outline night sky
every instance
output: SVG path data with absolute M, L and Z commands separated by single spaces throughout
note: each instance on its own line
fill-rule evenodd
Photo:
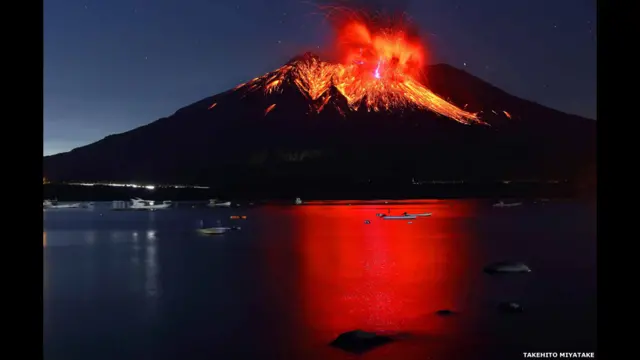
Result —
M 228 89 L 280 66 L 297 54 L 309 50 L 322 54 L 331 43 L 333 32 L 315 4 L 302 0 L 84 0 L 44 1 L 44 155 L 58 153 L 99 140 L 109 134 L 123 132 L 172 114 L 181 107 Z M 515 95 L 570 113 L 596 119 L 596 0 L 377 0 L 378 6 L 395 3 L 395 11 L 400 5 L 419 27 L 428 53 L 429 63 L 444 62 L 465 70 Z

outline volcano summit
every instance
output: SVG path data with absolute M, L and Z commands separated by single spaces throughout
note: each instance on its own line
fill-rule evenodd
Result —
M 179 110 L 173 115 L 121 134 L 111 135 L 95 143 L 64 153 L 44 157 L 44 175 L 52 181 L 144 181 L 158 183 L 206 183 L 219 186 L 248 186 L 268 188 L 274 184 L 313 184 L 317 186 L 375 181 L 408 183 L 411 178 L 449 180 L 554 179 L 581 179 L 595 167 L 595 121 L 567 114 L 512 96 L 461 70 L 442 64 L 425 67 L 424 85 L 413 78 L 394 80 L 400 83 L 361 85 L 343 66 L 321 61 L 317 56 L 308 53 L 293 59 L 282 67 L 228 91 L 202 100 Z

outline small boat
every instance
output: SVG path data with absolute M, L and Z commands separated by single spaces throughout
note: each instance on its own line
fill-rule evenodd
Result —
M 376 213 L 377 218 L 378 217 L 382 217 L 387 216 L 385 214 L 381 213 Z
M 392 216 L 386 215 L 381 217 L 384 220 L 403 220 L 412 219 L 416 219 L 417 217 L 412 215 L 408 215 Z
M 498 304 L 498 310 L 504 313 L 521 313 L 523 312 L 523 308 L 520 304 L 513 302 L 502 302 Z
M 505 203 L 506 202 L 501 201 L 493 205 L 493 207 L 512 207 L 521 206 L 522 204 L 522 202 Z
M 402 215 L 409 216 L 424 217 L 428 217 L 432 215 L 432 213 L 419 213 L 411 214 L 406 212 Z
M 82 205 L 83 204 L 79 203 L 61 204 L 56 201 L 58 200 L 44 200 L 43 203 L 43 208 L 46 209 L 73 209 L 82 207 Z
M 521 262 L 508 262 L 504 261 L 502 262 L 497 262 L 489 265 L 484 268 L 484 272 L 489 274 L 510 273 L 528 273 L 532 270 L 525 264 Z
M 134 210 L 146 210 L 150 211 L 161 210 L 167 209 L 171 207 L 172 203 L 171 201 L 164 201 L 160 204 L 156 204 L 155 201 L 144 200 L 139 198 L 131 199 L 131 206 L 127 209 Z
M 217 199 L 211 199 L 207 205 L 207 206 L 212 207 L 229 207 L 231 206 L 231 202 L 230 201 L 224 202 L 218 202 Z
M 232 228 L 226 227 L 213 227 L 211 228 L 206 228 L 198 229 L 198 232 L 205 235 L 220 235 L 225 233 L 230 230 L 232 230 Z
M 300 199 L 299 197 L 295 199 L 295 204 L 297 205 L 301 205 L 303 203 L 301 199 L 301 197 Z

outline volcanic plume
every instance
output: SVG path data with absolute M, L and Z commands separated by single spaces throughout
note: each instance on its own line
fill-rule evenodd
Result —
M 317 56 L 308 55 L 296 58 L 280 68 L 239 86 L 234 89 L 252 92 L 261 91 L 267 94 L 282 92 L 284 84 L 293 84 L 309 99 L 314 111 L 321 112 L 332 97 L 339 94 L 345 98 L 348 105 L 346 111 L 356 111 L 363 107 L 370 111 L 384 111 L 412 109 L 431 111 L 464 124 L 485 124 L 476 114 L 464 110 L 450 103 L 433 92 L 419 81 L 426 57 L 425 49 L 408 22 L 404 18 L 397 19 L 375 16 L 342 8 L 330 7 L 325 11 L 335 28 L 336 34 L 334 48 L 340 60 L 336 62 L 321 61 Z M 269 113 L 272 108 L 265 110 L 265 114 Z M 338 93 L 329 90 L 334 87 Z

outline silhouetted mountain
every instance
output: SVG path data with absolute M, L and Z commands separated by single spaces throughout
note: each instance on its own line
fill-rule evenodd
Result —
M 376 181 L 407 184 L 410 179 L 462 179 L 466 180 L 527 179 L 577 179 L 594 175 L 596 121 L 563 113 L 513 96 L 463 71 L 444 64 L 429 66 L 425 81 L 430 90 L 470 112 L 481 112 L 480 119 L 487 124 L 465 124 L 416 106 L 387 107 L 370 93 L 358 99 L 347 99 L 332 77 L 323 83 L 309 78 L 326 66 L 315 55 L 305 54 L 292 60 L 281 68 L 231 90 L 202 100 L 181 109 L 171 116 L 121 134 L 111 135 L 97 142 L 65 153 L 44 157 L 44 175 L 52 181 L 145 181 L 157 183 L 206 183 L 219 186 L 268 186 L 272 184 L 305 184 L 309 186 Z

